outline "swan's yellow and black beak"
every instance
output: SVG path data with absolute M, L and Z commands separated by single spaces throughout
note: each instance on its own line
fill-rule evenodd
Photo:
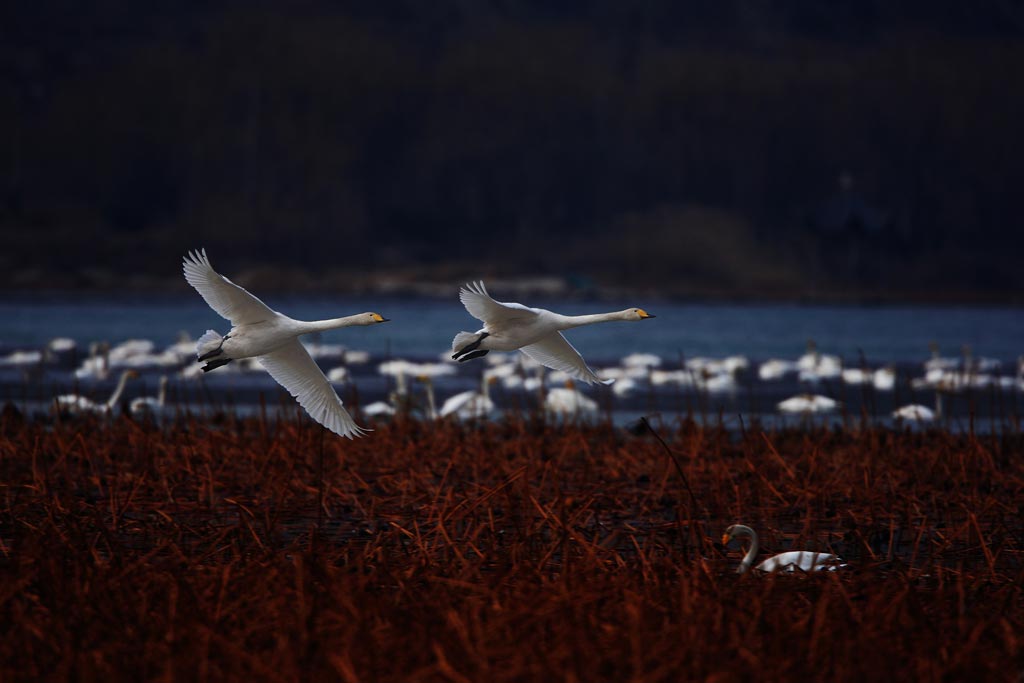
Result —
M 655 318 L 656 316 L 648 313 L 644 310 L 642 309 L 638 309 L 638 315 L 639 315 L 641 319 Z
M 372 318 L 375 322 L 379 323 L 388 322 L 391 320 L 389 319 L 383 318 L 380 314 L 376 313 L 372 313 Z

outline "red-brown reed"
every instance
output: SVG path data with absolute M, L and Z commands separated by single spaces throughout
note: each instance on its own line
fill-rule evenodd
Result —
M 162 429 L 129 421 L 40 424 L 6 413 L 0 425 L 0 680 L 377 681 L 573 681 L 1014 680 L 1023 667 L 1024 437 L 1019 434 L 970 435 L 878 429 L 761 431 L 751 427 L 739 435 L 686 422 L 660 427 L 677 465 L 651 435 L 635 435 L 607 426 L 556 426 L 529 418 L 479 426 L 399 420 L 354 443 L 332 436 L 307 420 L 186 420 Z M 755 527 L 766 550 L 821 549 L 841 554 L 851 568 L 834 574 L 736 575 L 741 550 L 718 543 L 723 528 L 736 521 Z

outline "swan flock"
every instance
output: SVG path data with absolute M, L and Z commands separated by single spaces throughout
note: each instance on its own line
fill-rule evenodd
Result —
M 299 340 L 301 335 L 352 326 L 369 326 L 389 321 L 378 313 L 368 312 L 320 321 L 299 321 L 273 310 L 255 296 L 214 270 L 204 250 L 188 253 L 183 260 L 183 271 L 186 280 L 214 311 L 231 323 L 231 329 L 224 335 L 209 329 L 197 340 L 196 352 L 203 371 L 208 372 L 237 360 L 254 358 L 289 392 L 315 421 L 336 434 L 349 438 L 364 435 L 368 430 L 356 424 L 327 378 Z M 612 380 L 601 380 L 563 335 L 563 331 L 584 325 L 615 321 L 640 321 L 656 317 L 639 308 L 599 314 L 569 316 L 516 303 L 499 302 L 490 297 L 481 281 L 467 285 L 460 290 L 460 300 L 471 315 L 485 324 L 476 332 L 459 332 L 452 342 L 452 359 L 463 362 L 484 356 L 490 351 L 520 351 L 541 365 L 562 372 L 582 382 L 610 384 Z

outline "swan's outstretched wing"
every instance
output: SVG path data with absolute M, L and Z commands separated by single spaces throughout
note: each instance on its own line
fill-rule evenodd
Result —
M 505 303 L 494 300 L 487 292 L 482 282 L 467 283 L 460 291 L 460 300 L 471 315 L 481 321 L 487 323 L 506 323 L 517 319 L 530 320 L 535 318 L 541 311 L 515 303 Z
M 314 420 L 338 435 L 350 438 L 364 435 L 368 430 L 359 427 L 345 409 L 341 400 L 323 373 L 298 339 L 293 339 L 282 347 L 268 354 L 259 356 L 258 360 L 274 379 L 290 393 Z
M 259 299 L 214 270 L 207 257 L 204 249 L 199 252 L 191 252 L 183 259 L 183 269 L 186 281 L 194 287 L 213 310 L 231 322 L 233 326 L 256 323 L 273 317 L 275 313 Z
M 543 337 L 539 342 L 519 348 L 521 351 L 534 360 L 551 369 L 562 371 L 583 382 L 591 384 L 597 383 L 606 384 L 611 384 L 613 380 L 602 381 L 586 364 L 579 352 L 570 344 L 560 332 L 555 332 Z

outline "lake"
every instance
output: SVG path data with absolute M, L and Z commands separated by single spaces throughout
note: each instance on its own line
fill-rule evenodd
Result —
M 840 400 L 845 416 L 868 414 L 885 417 L 894 406 L 913 401 L 931 406 L 939 396 L 920 385 L 931 342 L 937 344 L 942 356 L 958 358 L 967 346 L 975 359 L 989 359 L 992 378 L 1003 378 L 996 398 L 989 384 L 946 394 L 946 415 L 1017 419 L 1021 390 L 1010 383 L 1024 348 L 1024 311 L 1005 307 L 834 306 L 779 304 L 710 304 L 661 301 L 608 301 L 550 300 L 529 303 L 572 315 L 641 306 L 657 317 L 653 320 L 602 324 L 568 331 L 567 336 L 593 368 L 613 366 L 626 354 L 646 351 L 662 358 L 662 368 L 678 368 L 687 360 L 742 355 L 751 361 L 748 369 L 737 374 L 734 387 L 719 393 L 688 385 L 657 386 L 646 381 L 631 395 L 614 396 L 606 387 L 586 388 L 620 416 L 649 412 L 776 416 L 775 404 L 791 394 L 813 391 Z M 129 339 L 152 339 L 158 350 L 171 344 L 183 332 L 194 338 L 210 327 L 224 334 L 229 327 L 196 294 L 128 295 L 115 297 L 67 294 L 37 294 L 0 297 L 0 355 L 41 348 L 54 337 L 70 337 L 79 344 L 75 363 L 80 363 L 90 342 L 105 341 L 115 345 Z M 450 300 L 387 297 L 264 296 L 265 303 L 298 319 L 320 319 L 373 310 L 392 320 L 385 325 L 330 331 L 316 341 L 370 352 L 371 362 L 352 369 L 352 386 L 338 390 L 349 403 L 355 390 L 363 403 L 388 396 L 394 379 L 377 374 L 380 361 L 396 358 L 434 362 L 450 354 L 451 338 L 460 330 L 476 331 L 481 324 L 467 314 L 454 294 Z M 814 340 L 820 353 L 838 356 L 846 367 L 895 367 L 899 378 L 893 391 L 867 391 L 836 378 L 808 382 L 792 374 L 778 381 L 764 382 L 757 375 L 758 364 L 773 358 L 795 360 L 805 352 L 808 340 Z M 47 366 L 32 374 L 24 368 L 0 368 L 0 398 L 43 408 L 55 393 L 74 387 L 103 399 L 115 379 L 76 380 L 70 367 Z M 202 378 L 204 400 L 231 395 L 234 406 L 253 406 L 264 393 L 277 398 L 276 385 L 262 372 L 242 374 L 216 371 Z M 484 360 L 458 365 L 457 375 L 436 382 L 438 402 L 455 392 L 478 386 Z M 153 392 L 156 373 L 168 374 L 168 368 L 143 368 L 146 382 L 133 384 L 126 397 Z M 174 395 L 191 407 L 196 401 L 195 380 L 179 380 Z M 324 370 L 342 361 L 320 358 Z

